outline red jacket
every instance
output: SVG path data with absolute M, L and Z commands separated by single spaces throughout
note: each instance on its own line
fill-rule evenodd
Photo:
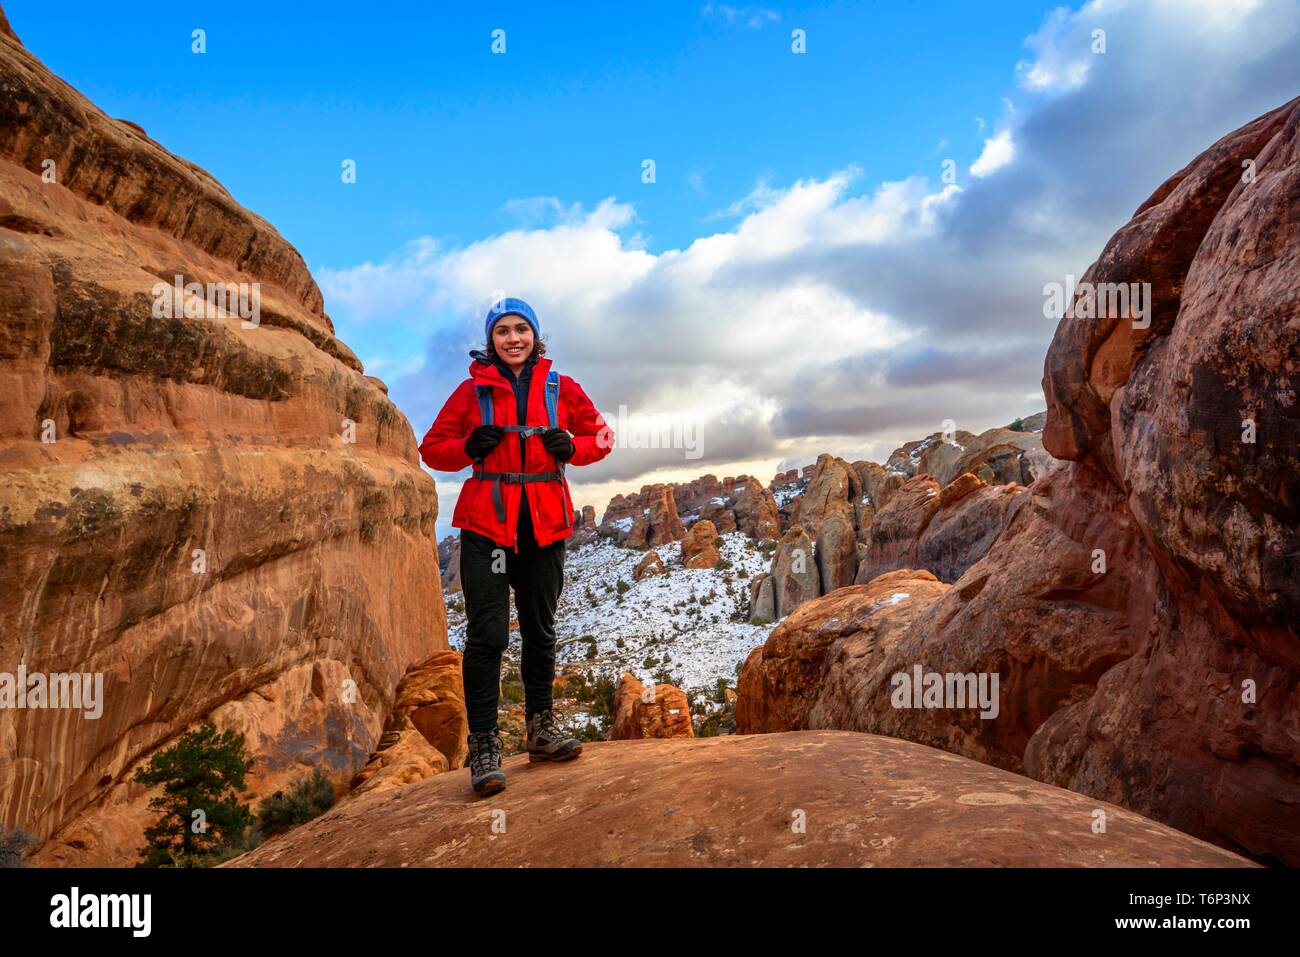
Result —
M 462 447 L 468 435 L 481 424 L 476 385 L 492 386 L 495 425 L 548 425 L 544 391 L 552 360 L 542 357 L 535 362 L 529 387 L 526 422 L 519 424 L 514 389 L 497 365 L 475 359 L 469 366 L 469 376 L 452 393 L 419 447 L 423 461 L 434 471 L 459 472 L 473 463 Z M 492 499 L 492 482 L 472 476 L 463 485 L 453 514 L 452 527 L 471 530 L 492 538 L 497 544 L 519 550 L 515 540 L 521 496 L 526 493 L 537 545 L 545 546 L 570 535 L 573 530 L 573 507 L 567 480 L 500 484 L 506 512 L 505 523 L 497 519 Z M 557 424 L 572 434 L 575 452 L 567 463 L 578 467 L 600 461 L 613 449 L 613 433 L 580 386 L 572 379 L 561 374 Z M 485 471 L 540 473 L 558 470 L 557 462 L 546 450 L 539 434 L 525 438 L 525 461 L 521 463 L 518 435 L 509 431 L 482 463 Z

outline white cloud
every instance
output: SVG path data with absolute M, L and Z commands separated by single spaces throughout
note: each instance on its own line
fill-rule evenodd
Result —
M 709 1 L 702 10 L 702 15 L 707 19 L 723 20 L 729 23 L 741 22 L 751 29 L 757 29 L 770 22 L 780 21 L 780 14 L 768 8 L 753 6 L 736 7 L 726 4 L 716 4 Z
M 970 167 L 970 172 L 973 177 L 980 178 L 987 176 L 1011 162 L 1015 154 L 1015 149 L 1010 130 L 1003 130 L 991 138 L 984 141 L 984 146 L 980 155 Z
M 1017 101 L 1002 103 L 996 134 L 986 139 L 963 189 L 919 176 L 870 185 L 854 166 L 781 184 L 765 180 L 716 215 L 736 221 L 679 249 L 649 251 L 632 205 L 609 197 L 592 209 L 549 196 L 507 205 L 526 225 L 456 248 L 427 237 L 411 243 L 386 262 L 320 273 L 328 304 L 340 325 L 405 323 L 427 343 L 425 368 L 389 383 L 420 435 L 466 369 L 466 349 L 481 337 L 481 317 L 495 290 L 524 297 L 537 308 L 557 366 L 578 379 L 603 412 L 620 409 L 677 416 L 699 423 L 704 456 L 688 460 L 681 450 L 621 450 L 573 478 L 602 490 L 635 488 L 659 475 L 737 474 L 745 463 L 807 463 L 819 451 L 878 459 L 894 445 L 934 430 L 948 417 L 973 432 L 1037 410 L 1043 356 L 1054 327 L 1042 319 L 1042 285 L 1084 271 L 1110 236 L 1160 183 L 1221 136 L 1295 95 L 1299 45 L 1297 0 L 1198 6 L 1107 1 L 1053 13 L 1027 42 L 1032 57 L 1019 69 Z M 1107 53 L 1088 53 L 1094 29 L 1106 29 Z M 382 355 L 410 354 L 388 346 L 369 350 Z
M 413 356 L 403 357 L 373 356 L 362 361 L 367 373 L 374 376 L 396 378 L 419 372 L 424 366 L 426 358 L 423 354 Z

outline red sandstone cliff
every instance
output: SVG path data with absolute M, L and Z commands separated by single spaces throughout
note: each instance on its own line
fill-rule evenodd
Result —
M 150 817 L 145 789 L 127 780 L 152 753 L 204 719 L 245 732 L 257 763 L 249 782 L 258 795 L 275 789 L 296 773 L 319 765 L 344 785 L 374 748 L 406 668 L 447 646 L 433 535 L 437 509 L 434 482 L 421 471 L 411 426 L 334 332 L 317 287 L 298 252 L 265 221 L 243 208 L 206 172 L 171 154 L 133 125 L 110 118 L 52 74 L 5 29 L 0 29 L 0 392 L 0 457 L 5 477 L 0 493 L 0 672 L 102 672 L 105 704 L 98 720 L 69 709 L 0 710 L 0 825 L 28 830 L 41 841 L 34 864 L 131 864 Z M 159 318 L 154 286 L 183 282 L 260 283 L 260 323 L 250 328 L 235 316 Z

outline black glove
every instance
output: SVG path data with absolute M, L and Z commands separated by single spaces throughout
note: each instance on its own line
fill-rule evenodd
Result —
M 464 445 L 464 451 L 472 460 L 482 460 L 498 445 L 504 436 L 503 428 L 493 425 L 479 425 L 466 439 Z
M 570 434 L 565 430 L 558 428 L 551 428 L 544 432 L 541 437 L 547 452 L 560 462 L 566 462 L 575 454 L 576 448 Z

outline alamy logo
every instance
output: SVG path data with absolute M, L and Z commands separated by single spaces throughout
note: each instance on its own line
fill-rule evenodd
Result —
M 81 894 L 77 886 L 73 886 L 69 894 L 56 894 L 51 899 L 50 926 L 56 928 L 131 928 L 135 937 L 148 937 L 151 931 L 151 894 Z
M 606 434 L 612 428 L 615 447 L 637 449 L 683 449 L 685 459 L 696 459 L 703 456 L 701 422 L 691 414 L 630 412 L 626 404 L 620 404 L 617 415 L 601 414 L 608 427 L 599 434 L 598 441 L 603 449 L 611 444 Z
M 17 673 L 0 672 L 0 709 L 71 709 L 84 710 L 88 719 L 100 719 L 103 709 L 103 673 L 57 673 L 27 672 L 24 664 L 20 664 Z
M 1144 330 L 1150 327 L 1151 319 L 1152 293 L 1150 283 L 1094 283 L 1087 281 L 1076 283 L 1073 275 L 1066 275 L 1066 283 L 1050 282 L 1043 286 L 1044 303 L 1043 314 L 1048 319 L 1132 318 L 1134 329 Z
M 243 328 L 256 328 L 260 323 L 260 283 L 185 282 L 185 276 L 177 274 L 173 284 L 158 282 L 150 289 L 154 298 L 152 313 L 154 318 L 206 318 L 239 317 Z
M 891 697 L 891 705 L 896 708 L 920 708 L 935 709 L 980 708 L 980 718 L 995 719 L 999 713 L 999 673 L 949 673 L 923 672 L 922 665 L 916 664 L 910 675 L 906 672 L 895 673 L 890 680 L 894 688 Z

